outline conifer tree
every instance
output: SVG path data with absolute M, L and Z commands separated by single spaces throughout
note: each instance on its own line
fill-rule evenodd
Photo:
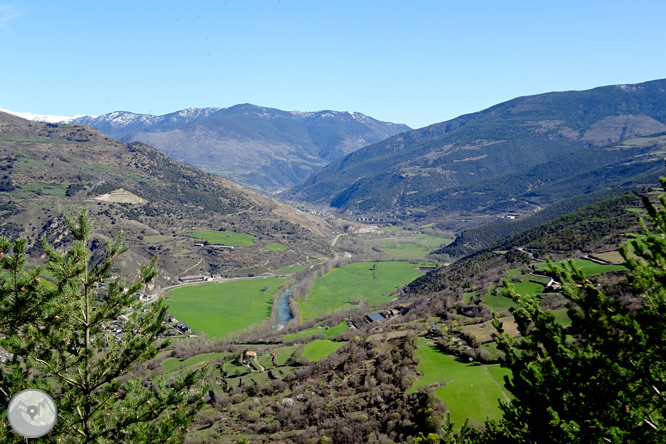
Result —
M 68 224 L 75 241 L 66 251 L 60 251 L 42 240 L 42 246 L 48 258 L 47 269 L 55 279 L 55 285 L 48 285 L 40 278 L 41 268 L 26 271 L 26 241 L 20 238 L 11 244 L 6 238 L 0 239 L 0 265 L 4 274 L 0 279 L 0 345 L 14 356 L 0 367 L 0 387 L 5 416 L 7 404 L 12 395 L 23 389 L 32 388 L 42 389 L 54 397 L 58 410 L 58 419 L 52 431 L 38 442 L 98 443 L 182 442 L 187 427 L 203 403 L 207 368 L 190 371 L 170 382 L 158 376 L 146 381 L 132 375 L 139 365 L 155 356 L 166 343 L 157 346 L 157 337 L 165 328 L 161 325 L 167 311 L 161 298 L 152 304 L 147 312 L 142 313 L 136 295 L 156 274 L 155 260 L 141 268 L 137 282 L 127 284 L 124 279 L 111 280 L 110 276 L 115 262 L 127 249 L 124 232 L 107 244 L 105 257 L 94 261 L 90 248 L 93 227 L 87 210 L 82 210 L 76 220 L 68 217 Z M 0 423 L 0 441 L 5 442 L 26 442 L 13 432 L 5 420 Z M 123 328 L 120 334 L 111 329 Z
M 666 198 L 662 197 L 660 210 L 644 197 L 649 220 L 654 227 L 651 231 L 641 219 L 643 237 L 632 242 L 636 256 L 630 255 L 625 247 L 621 249 L 635 293 L 641 302 L 640 308 L 634 311 L 618 300 L 605 294 L 570 262 L 562 267 L 550 266 L 550 270 L 564 284 L 562 293 L 568 300 L 568 314 L 573 323 L 567 329 L 559 325 L 551 313 L 540 308 L 536 296 L 518 295 L 508 280 L 504 281 L 505 293 L 519 305 L 512 310 L 522 338 L 516 341 L 504 332 L 497 316 L 494 321 L 500 335 L 494 338 L 505 355 L 504 365 L 513 371 L 506 384 L 513 396 L 511 403 L 502 403 L 503 420 L 489 423 L 481 441 L 503 443 L 666 443 L 666 299 L 666 209 Z M 666 180 L 661 179 L 662 185 L 666 191 Z

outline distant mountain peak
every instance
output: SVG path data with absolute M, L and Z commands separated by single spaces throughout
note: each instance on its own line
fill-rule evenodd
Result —
M 40 122 L 53 123 L 67 123 L 75 119 L 86 117 L 94 117 L 92 116 L 77 115 L 72 117 L 49 115 L 44 115 L 26 112 L 17 112 L 5 109 L 0 108 L 0 112 L 2 112 L 26 119 L 27 120 Z
M 401 132 L 410 130 L 409 126 L 376 120 L 359 112 L 326 110 L 318 111 L 287 111 L 246 103 L 224 108 L 189 108 L 158 116 L 121 111 L 112 112 L 95 118 L 86 116 L 70 120 L 70 122 L 87 124 L 110 136 L 127 142 L 138 141 L 152 145 L 173 159 L 212 173 L 219 174 L 247 186 L 269 193 L 283 191 L 291 187 L 335 158 L 345 155 L 362 147 L 385 139 Z

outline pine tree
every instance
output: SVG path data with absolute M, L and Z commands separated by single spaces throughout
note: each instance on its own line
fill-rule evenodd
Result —
M 632 242 L 637 258 L 632 258 L 625 247 L 621 248 L 629 274 L 629 279 L 642 303 L 635 312 L 618 300 L 605 294 L 570 262 L 562 267 L 549 267 L 563 284 L 562 294 L 568 299 L 568 313 L 573 323 L 567 329 L 558 324 L 552 314 L 540 308 L 536 296 L 518 295 L 508 281 L 504 281 L 505 291 L 519 306 L 512 311 L 523 339 L 516 341 L 504 332 L 497 316 L 494 323 L 500 334 L 495 339 L 505 356 L 504 365 L 513 371 L 506 384 L 514 397 L 510 403 L 502 403 L 503 420 L 488 423 L 482 442 L 531 443 L 666 443 L 666 271 L 666 210 L 658 210 L 648 199 L 643 199 L 654 228 L 653 232 L 641 221 L 644 237 Z M 666 209 L 666 199 L 662 196 L 661 205 Z M 666 191 L 666 180 L 662 179 L 662 185 Z
M 139 365 L 154 357 L 167 342 L 157 345 L 166 311 L 162 298 L 152 304 L 147 312 L 140 313 L 142 305 L 135 296 L 156 274 L 155 260 L 141 268 L 137 282 L 126 284 L 124 279 L 110 280 L 111 271 L 118 258 L 127 251 L 124 232 L 107 244 L 105 257 L 95 260 L 89 247 L 93 229 L 87 210 L 82 210 L 76 220 L 68 218 L 68 224 L 75 241 L 67 251 L 60 251 L 42 240 L 42 246 L 48 258 L 47 269 L 55 279 L 55 285 L 48 285 L 40 278 L 41 268 L 26 271 L 26 241 L 20 238 L 12 244 L 5 238 L 0 239 L 0 265 L 4 273 L 0 280 L 0 332 L 3 336 L 0 345 L 14 356 L 0 368 L 0 384 L 5 409 L 12 394 L 27 388 L 39 388 L 51 394 L 58 408 L 58 418 L 54 429 L 39 442 L 123 443 L 146 442 L 182 442 L 188 425 L 202 405 L 208 387 L 204 383 L 208 368 L 189 371 L 170 382 L 159 376 L 144 380 L 132 375 Z M 0 441 L 5 442 L 25 442 L 3 422 L 0 426 Z M 116 334 L 111 328 L 122 328 L 122 333 Z

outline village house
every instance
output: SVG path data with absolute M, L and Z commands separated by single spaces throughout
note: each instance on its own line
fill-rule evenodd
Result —
M 378 322 L 386 320 L 386 319 L 382 314 L 378 313 L 372 313 L 367 315 L 363 318 L 369 323 Z

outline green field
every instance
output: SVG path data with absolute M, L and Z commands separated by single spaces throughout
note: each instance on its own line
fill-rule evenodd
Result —
M 401 231 L 400 233 L 385 239 L 361 239 L 364 244 L 381 249 L 386 259 L 409 260 L 425 260 L 430 253 L 435 250 L 452 242 L 452 239 L 424 234 L 414 234 L 408 231 Z
M 276 350 L 270 348 L 261 352 L 257 351 L 260 356 L 258 356 L 258 360 L 259 364 L 266 368 L 273 368 L 272 357 L 270 353 L 275 352 L 276 354 L 276 360 L 278 365 L 283 365 L 289 363 L 292 359 L 295 352 L 299 345 L 291 345 L 293 346 L 282 347 Z
M 412 265 L 406 262 L 361 262 L 334 269 L 322 277 L 317 279 L 305 300 L 298 301 L 302 322 L 322 316 L 340 309 L 351 309 L 358 306 L 352 304 L 355 298 L 360 296 L 368 299 L 371 306 L 391 301 L 396 297 L 389 294 L 399 285 L 410 282 L 422 274 Z M 373 270 L 373 264 L 377 264 L 377 270 Z
M 619 251 L 610 251 L 612 252 L 600 253 L 594 254 L 594 256 L 598 258 L 612 263 L 618 265 L 623 263 L 624 262 L 624 258 L 622 256 Z
M 324 358 L 328 356 L 334 352 L 344 344 L 343 342 L 336 342 L 329 340 L 316 340 L 311 342 L 306 345 L 303 351 L 303 356 L 312 361 L 317 361 Z
M 502 294 L 493 295 L 489 292 L 486 296 L 483 297 L 483 301 L 492 311 L 507 310 L 510 308 L 516 307 L 517 305 L 514 301 L 507 297 L 500 295 Z
M 284 250 L 288 248 L 288 247 L 282 244 L 278 243 L 274 243 L 266 246 L 266 249 L 269 251 L 275 251 Z
M 188 232 L 190 236 L 198 238 L 207 241 L 212 244 L 222 244 L 232 246 L 242 246 L 253 245 L 253 241 L 254 237 L 247 234 L 230 231 L 197 230 Z
M 46 194 L 58 196 L 66 196 L 66 189 L 53 184 L 37 183 L 29 183 L 24 185 L 20 188 L 27 191 L 39 192 L 43 194 Z
M 284 340 L 285 342 L 294 339 L 298 337 L 307 337 L 311 336 L 315 334 L 324 334 L 328 338 L 333 338 L 342 332 L 347 330 L 350 326 L 346 322 L 342 322 L 336 326 L 324 329 L 318 327 L 301 332 L 285 336 Z
M 584 271 L 586 276 L 590 276 L 604 273 L 612 271 L 627 270 L 623 265 L 607 265 L 599 264 L 588 260 L 577 258 L 572 260 L 576 266 Z M 547 263 L 542 263 L 538 265 L 539 269 L 543 270 L 547 268 Z M 553 264 L 558 265 L 568 261 L 562 261 L 560 262 L 556 262 Z
M 144 236 L 144 241 L 151 244 L 157 243 L 168 240 L 172 240 L 173 238 L 172 236 L 164 235 L 152 235 L 148 236 Z
M 571 325 L 572 321 L 569 317 L 567 313 L 569 309 L 563 308 L 565 309 L 551 310 L 550 311 L 555 317 L 556 322 L 562 326 L 567 327 Z
M 214 361 L 227 353 L 208 353 L 200 355 L 184 360 L 176 358 L 169 358 L 163 361 L 162 364 L 165 370 L 165 372 L 169 372 L 174 369 L 182 365 L 185 367 L 189 367 L 199 363 L 209 361 Z
M 439 352 L 434 346 L 426 345 L 422 339 L 415 353 L 421 360 L 418 369 L 422 375 L 408 392 L 412 392 L 432 383 L 445 382 L 445 386 L 437 389 L 435 393 L 449 407 L 451 419 L 457 427 L 462 426 L 467 418 L 479 424 L 483 424 L 487 418 L 500 419 L 502 415 L 499 406 L 498 400 L 509 400 L 509 393 L 504 386 L 504 376 L 510 374 L 510 370 L 502 368 L 498 365 L 482 365 L 474 363 L 462 363 L 457 358 Z
M 167 302 L 169 312 L 198 333 L 204 332 L 213 337 L 223 337 L 231 332 L 239 330 L 261 322 L 269 318 L 273 300 L 273 296 L 281 285 L 285 282 L 286 278 L 267 278 L 265 279 L 255 279 L 224 283 L 209 283 L 178 288 L 169 292 Z M 265 285 L 269 286 L 268 291 L 263 291 Z

